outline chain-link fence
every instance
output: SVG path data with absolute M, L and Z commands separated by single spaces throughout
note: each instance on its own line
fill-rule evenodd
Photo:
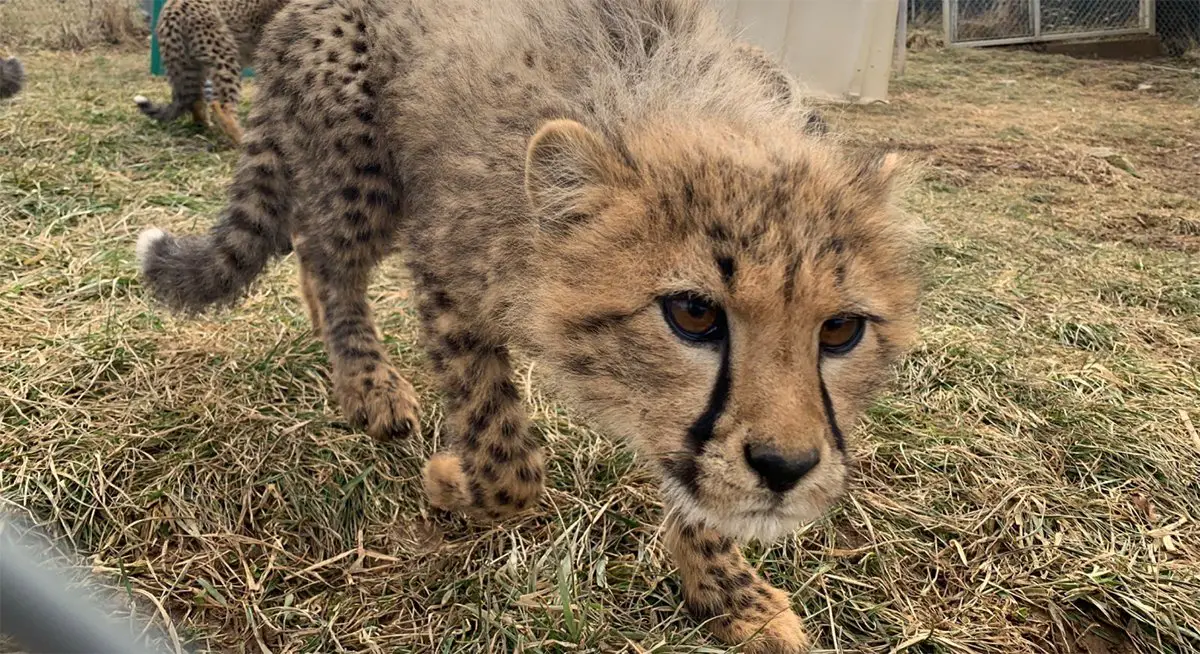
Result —
M 1156 31 L 1160 38 L 1165 52 L 1172 56 L 1179 56 L 1190 51 L 1200 51 L 1200 0 L 1155 0 L 1155 21 Z
M 1153 33 L 1154 0 L 951 0 L 947 4 L 948 13 L 944 16 L 948 42 L 960 44 L 1000 44 Z
M 1165 54 L 1176 56 L 1200 49 L 1200 0 L 907 0 L 907 16 L 911 40 L 923 45 L 931 41 L 968 45 L 1016 43 L 1155 33 L 1159 36 Z
M 144 43 L 149 33 L 148 4 L 145 0 L 0 0 L 0 47 L 14 52 L 23 47 L 55 49 L 77 49 L 102 44 Z

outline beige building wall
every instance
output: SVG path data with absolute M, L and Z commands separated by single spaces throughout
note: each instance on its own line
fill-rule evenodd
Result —
M 856 102 L 886 101 L 894 47 L 899 6 L 898 0 L 710 0 L 728 21 L 742 33 L 744 39 L 765 49 L 798 76 L 813 95 L 829 99 Z

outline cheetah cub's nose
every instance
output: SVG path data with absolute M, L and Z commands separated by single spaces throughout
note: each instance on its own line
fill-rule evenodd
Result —
M 749 466 L 758 473 L 764 484 L 773 492 L 782 493 L 790 490 L 820 462 L 820 451 L 813 449 L 793 458 L 786 457 L 772 446 L 759 444 L 747 444 L 744 449 L 746 459 Z

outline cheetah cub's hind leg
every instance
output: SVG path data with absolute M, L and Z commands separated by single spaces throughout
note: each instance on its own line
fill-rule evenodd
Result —
M 236 115 L 240 97 L 241 71 L 238 48 L 233 35 L 226 29 L 215 39 L 209 52 L 204 53 L 202 59 L 208 76 L 204 85 L 211 84 L 211 92 L 205 89 L 204 96 L 209 97 L 209 109 L 217 126 L 235 146 L 240 146 L 244 134 Z
M 438 313 L 432 296 L 446 297 L 438 290 L 422 284 L 419 288 L 428 352 L 445 394 L 446 430 L 449 435 L 450 449 L 433 456 L 424 469 L 424 486 L 431 504 L 444 510 L 465 513 L 475 518 L 498 519 L 531 508 L 538 500 L 543 490 L 544 462 L 540 448 L 529 435 L 529 421 L 516 386 L 512 381 L 513 371 L 507 350 L 503 344 L 490 341 L 449 310 Z
M 334 391 L 342 411 L 349 421 L 377 439 L 388 440 L 416 434 L 419 429 L 419 400 L 413 387 L 389 362 L 371 315 L 366 296 L 370 271 L 377 261 L 374 251 L 366 249 L 337 250 L 324 239 L 297 238 L 296 248 L 301 264 L 301 288 L 314 323 L 325 341 L 332 368 Z M 330 202 L 345 203 L 344 197 L 339 193 Z
M 293 249 L 297 252 L 297 264 L 301 297 L 308 311 L 314 334 L 317 338 L 321 338 L 323 333 L 324 319 L 322 313 L 315 280 L 300 252 L 304 237 L 299 234 L 292 234 Z
M 319 136 L 305 157 L 316 165 L 306 173 L 308 196 L 296 203 L 298 229 L 290 235 L 300 266 L 300 287 L 316 330 L 324 339 L 332 370 L 334 392 L 342 412 L 350 422 L 381 441 L 415 435 L 419 429 L 419 399 L 412 385 L 390 364 L 373 319 L 367 298 L 370 273 L 388 251 L 400 197 L 379 164 L 368 163 L 370 152 L 354 150 L 339 155 L 331 143 L 346 140 L 346 134 L 334 130 Z M 356 128 L 348 107 L 329 110 L 334 122 L 346 129 Z M 327 216 L 305 215 L 314 210 L 329 211 Z
M 193 122 L 201 126 L 209 127 L 208 111 L 207 104 L 202 100 L 195 100 L 192 105 L 191 110 Z
M 193 102 L 191 108 L 193 122 L 199 125 L 207 127 L 210 126 L 208 115 L 208 106 L 213 98 L 213 91 L 211 81 L 206 79 L 203 86 L 203 97 Z
M 792 611 L 788 596 L 762 579 L 746 561 L 733 540 L 706 527 L 686 524 L 672 517 L 666 526 L 666 544 L 679 570 L 682 583 L 685 606 L 699 620 L 706 621 L 709 628 L 722 642 L 733 644 L 744 644 L 740 651 L 750 654 L 799 654 L 810 651 L 811 645 L 799 617 Z

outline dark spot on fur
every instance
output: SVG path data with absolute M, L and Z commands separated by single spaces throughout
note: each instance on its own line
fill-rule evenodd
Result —
M 390 206 L 393 200 L 391 194 L 385 191 L 371 190 L 366 193 L 365 200 L 368 205 L 374 207 L 383 207 Z
M 520 465 L 517 470 L 517 476 L 520 481 L 527 484 L 535 484 L 541 479 L 541 471 L 529 465 Z
M 360 197 L 360 190 L 354 186 L 347 186 L 342 189 L 342 196 L 345 201 L 350 202 L 357 202 Z
M 509 463 L 511 460 L 511 455 L 504 447 L 497 443 L 492 443 L 488 449 L 488 453 L 492 460 L 502 465 Z
M 341 38 L 345 35 L 343 30 L 339 25 L 332 30 L 332 36 L 336 38 Z
M 799 256 L 794 256 L 788 263 L 786 268 L 783 289 L 783 298 L 785 305 L 791 303 L 794 299 L 795 291 L 795 287 L 801 264 L 801 260 Z
M 596 374 L 595 366 L 596 362 L 594 358 L 586 355 L 569 357 L 564 364 L 564 368 L 571 373 L 580 376 L 592 376 Z
M 729 257 L 721 257 L 717 259 L 717 265 L 721 272 L 723 281 L 727 286 L 730 285 L 733 280 L 735 272 L 735 267 L 734 260 Z
M 483 465 L 481 469 L 481 474 L 485 480 L 492 484 L 499 480 L 498 473 L 492 463 L 488 462 Z
M 361 40 L 356 40 L 353 44 L 353 49 L 355 53 L 360 54 L 365 54 L 368 50 L 368 46 L 366 42 Z
M 575 319 L 566 325 L 566 330 L 571 333 L 598 334 L 622 324 L 631 317 L 629 314 L 610 312 L 590 315 Z

